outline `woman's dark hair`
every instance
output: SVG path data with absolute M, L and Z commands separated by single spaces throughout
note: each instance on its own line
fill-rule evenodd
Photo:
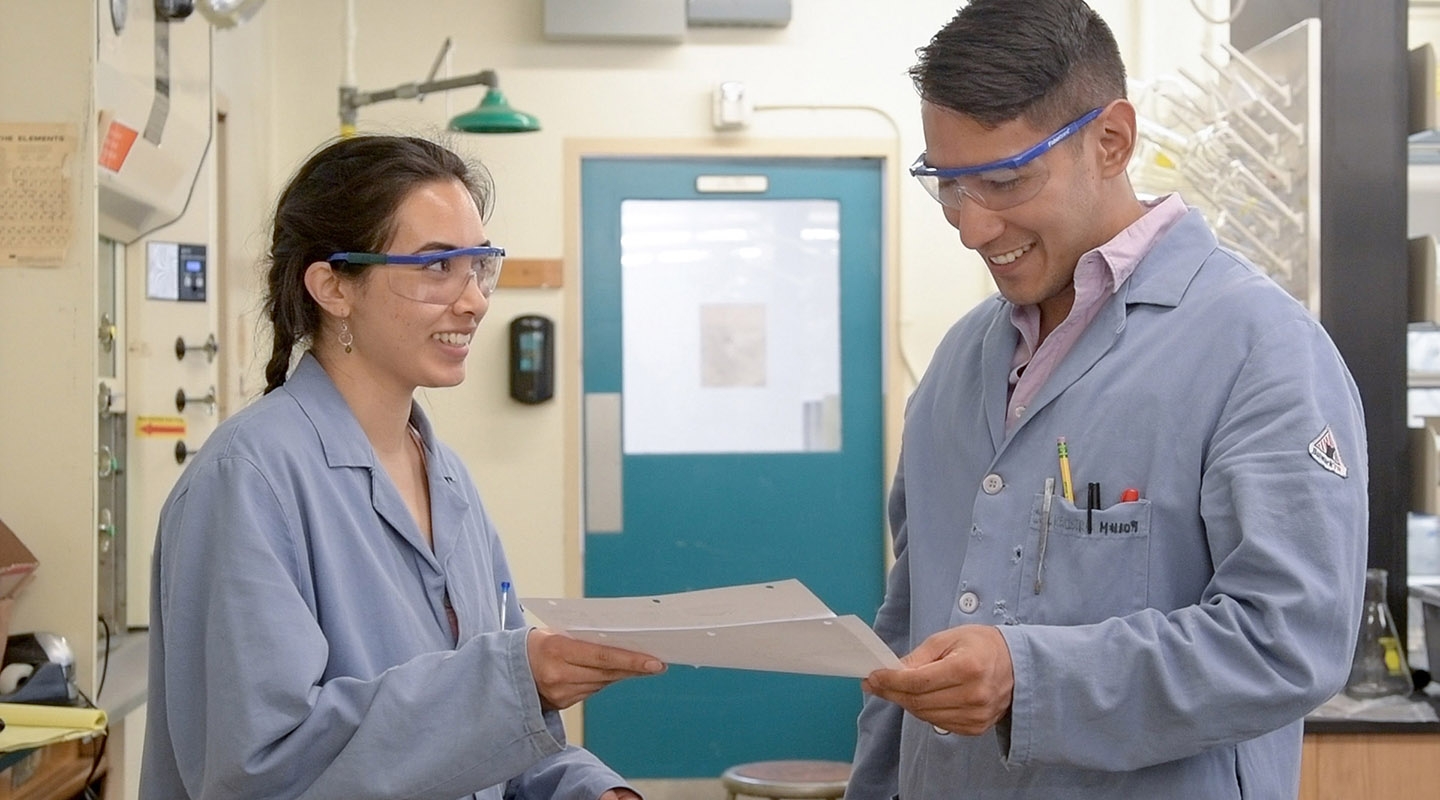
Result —
M 309 265 L 338 252 L 379 252 L 394 235 L 398 207 L 415 187 L 438 180 L 455 180 L 467 187 L 483 217 L 488 215 L 492 197 L 491 176 L 479 164 L 472 165 L 441 144 L 415 137 L 368 135 L 335 140 L 313 154 L 292 177 L 276 204 L 270 250 L 267 256 L 267 288 L 263 307 L 273 333 L 272 353 L 265 369 L 266 394 L 284 384 L 295 344 L 312 340 L 321 328 L 321 310 L 305 288 L 304 277 Z M 336 264 L 336 269 L 358 277 L 366 266 Z
M 991 128 L 1021 118 L 1040 130 L 1056 129 L 1089 111 L 1126 96 L 1125 69 L 1114 35 L 1101 17 L 1081 0 L 972 0 L 917 53 L 919 62 L 908 71 L 923 100 L 965 115 Z

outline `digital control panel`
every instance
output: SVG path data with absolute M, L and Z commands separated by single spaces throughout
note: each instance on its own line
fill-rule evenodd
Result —
M 202 302 L 206 301 L 207 258 L 205 245 L 180 244 L 178 250 L 179 254 L 178 265 L 178 278 L 179 282 L 177 299 L 181 301 L 197 301 Z

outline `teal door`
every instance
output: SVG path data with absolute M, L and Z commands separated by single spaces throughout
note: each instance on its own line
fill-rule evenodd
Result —
M 587 158 L 582 161 L 585 479 L 584 585 L 587 597 L 655 594 L 798 577 L 835 611 L 872 620 L 883 592 L 882 169 L 878 159 L 713 159 Z M 663 676 L 623 682 L 586 701 L 584 744 L 624 775 L 640 778 L 712 777 L 739 762 L 787 758 L 850 759 L 861 698 L 858 680 L 674 666 Z

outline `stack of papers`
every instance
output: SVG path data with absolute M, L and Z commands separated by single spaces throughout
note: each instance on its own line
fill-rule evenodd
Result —
M 0 753 L 33 748 L 55 743 L 105 733 L 107 725 L 107 715 L 102 709 L 19 703 L 0 703 L 0 719 L 6 724 L 0 734 Z
M 524 609 L 549 627 L 577 639 L 645 653 L 672 664 L 862 678 L 878 668 L 901 668 L 900 661 L 864 621 L 855 615 L 838 616 L 799 581 L 789 580 L 663 595 L 611 598 L 523 598 Z

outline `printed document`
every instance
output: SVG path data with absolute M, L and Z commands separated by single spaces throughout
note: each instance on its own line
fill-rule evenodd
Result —
M 877 668 L 900 668 L 900 661 L 861 618 L 853 615 L 838 616 L 798 580 L 788 580 L 662 595 L 610 598 L 524 598 L 524 610 L 550 628 L 578 639 L 646 653 L 672 664 L 863 678 Z

